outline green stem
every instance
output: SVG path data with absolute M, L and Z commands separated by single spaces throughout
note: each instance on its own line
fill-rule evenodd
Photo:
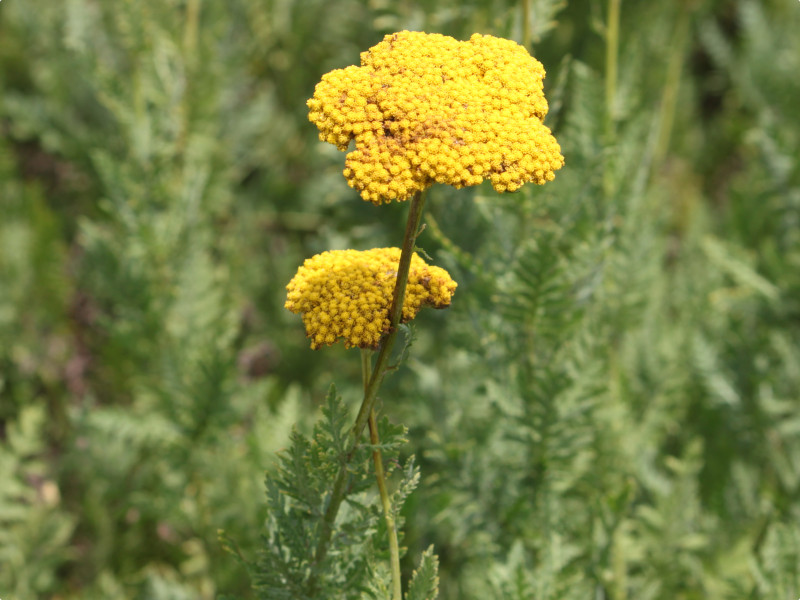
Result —
M 389 332 L 383 341 L 365 393 L 365 397 L 358 414 L 352 431 L 354 438 L 353 444 L 355 448 L 368 419 L 369 413 L 373 409 L 380 385 L 388 369 L 388 362 L 399 331 L 399 325 L 401 320 L 404 297 L 410 269 L 411 258 L 418 233 L 425 201 L 425 194 L 418 193 L 412 198 L 407 223 L 401 255 L 398 266 L 397 280 L 394 291 L 393 300 L 390 312 L 390 325 Z
M 674 33 L 671 37 L 671 45 L 664 87 L 662 94 L 662 100 L 659 113 L 659 132 L 653 158 L 652 169 L 658 168 L 663 160 L 669 148 L 669 144 L 676 111 L 676 106 L 686 42 L 689 27 L 690 13 L 689 2 L 682 2 Z
M 366 393 L 367 388 L 369 381 L 371 370 L 371 351 L 368 349 L 362 349 L 361 352 L 362 381 L 363 387 L 364 392 Z
M 387 489 L 380 450 L 376 448 L 373 452 L 373 458 L 375 466 L 375 473 L 385 517 L 389 539 L 390 555 L 392 578 L 393 600 L 402 600 L 402 590 L 399 548 L 396 524 L 392 512 L 391 503 Z M 369 421 L 369 426 L 371 443 L 376 446 L 380 443 L 374 409 L 370 414 Z
M 315 562 L 318 566 L 326 557 L 329 547 L 335 520 L 340 506 L 346 495 L 349 464 L 357 448 L 362 433 L 376 402 L 378 389 L 389 367 L 388 362 L 398 334 L 406 286 L 415 243 L 418 234 L 425 201 L 425 194 L 417 192 L 411 199 L 403 245 L 399 262 L 397 276 L 390 313 L 390 328 L 381 345 L 369 379 L 365 378 L 365 387 L 364 398 L 351 433 L 349 450 L 335 480 L 321 526 L 320 536 L 315 552 Z M 315 580 L 313 576 L 308 589 L 315 591 Z
M 183 35 L 183 44 L 184 64 L 186 68 L 187 89 L 185 91 L 179 108 L 181 117 L 179 122 L 180 126 L 176 140 L 176 151 L 179 156 L 183 155 L 186 149 L 190 124 L 191 111 L 190 100 L 192 96 L 192 88 L 198 62 L 197 52 L 200 8 L 200 0 L 188 0 L 186 6 L 186 17 Z
M 200 6 L 200 0 L 188 0 L 186 11 L 186 24 L 184 30 L 183 44 L 187 60 L 195 61 L 194 55 L 197 47 Z
M 609 0 L 608 9 L 608 19 L 606 27 L 606 69 L 605 92 L 606 114 L 605 132 L 607 149 L 607 156 L 611 157 L 610 148 L 615 143 L 615 113 L 614 109 L 618 72 L 619 26 L 621 0 Z M 613 171 L 607 163 L 604 173 L 604 190 L 607 198 L 611 195 L 613 184 Z
M 608 21 L 606 27 L 606 73 L 605 90 L 606 112 L 606 135 L 613 135 L 614 116 L 613 106 L 616 93 L 616 88 L 618 72 L 619 23 L 620 17 L 620 8 L 621 0 L 609 0 L 608 11 Z
M 530 52 L 531 50 L 531 38 L 530 15 L 530 0 L 522 0 L 522 7 L 521 5 L 522 13 L 522 44 L 525 49 Z
M 389 539 L 390 558 L 392 577 L 393 600 L 402 600 L 402 579 L 400 565 L 400 558 L 397 529 L 386 484 L 385 475 L 381 453 L 379 447 L 380 441 L 374 408 L 370 413 L 368 423 L 371 443 L 373 447 L 373 459 L 375 467 L 375 474 L 387 527 L 387 531 Z M 365 392 L 369 381 L 370 350 L 362 350 L 362 374 L 365 387 Z

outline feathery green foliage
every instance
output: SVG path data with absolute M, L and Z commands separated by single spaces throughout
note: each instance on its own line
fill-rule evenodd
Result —
M 358 62 L 358 54 L 392 31 L 417 28 L 465 39 L 475 31 L 522 40 L 526 34 L 547 71 L 548 119 L 568 161 L 553 183 L 501 197 L 486 186 L 467 190 L 432 188 L 419 245 L 460 283 L 452 307 L 417 319 L 412 347 L 380 390 L 380 443 L 401 535 L 407 599 L 444 598 L 795 598 L 800 596 L 800 419 L 800 162 L 800 79 L 800 6 L 797 2 L 739 0 L 622 4 L 615 79 L 610 78 L 608 3 L 554 0 L 321 1 L 145 2 L 2 0 L 0 12 L 0 598 L 390 598 L 386 527 L 372 479 L 371 445 L 359 446 L 326 557 L 315 564 L 314 550 L 361 388 L 356 353 L 333 347 L 324 356 L 310 351 L 298 319 L 284 310 L 285 286 L 301 259 L 328 248 L 369 248 L 402 238 L 403 205 L 376 208 L 357 199 L 341 177 L 342 155 L 318 142 L 304 105 L 323 72 Z
M 351 425 L 346 408 L 332 385 L 322 410 L 322 420 L 316 424 L 310 440 L 295 430 L 291 437 L 291 445 L 281 453 L 275 475 L 267 478 L 266 489 L 269 514 L 267 528 L 258 560 L 247 566 L 259 598 L 380 598 L 389 585 L 388 574 L 376 561 L 384 556 L 383 543 L 386 533 L 379 508 L 375 502 L 370 465 L 372 450 L 379 448 L 387 464 L 397 464 L 400 477 L 392 508 L 395 515 L 399 514 L 402 504 L 419 482 L 419 472 L 410 458 L 401 470 L 397 461 L 399 450 L 406 441 L 404 427 L 392 425 L 384 417 L 379 424 L 380 446 L 361 445 L 350 459 L 349 432 Z M 346 498 L 326 555 L 322 561 L 317 560 L 317 550 L 332 487 L 341 467 L 347 469 Z M 425 599 L 435 587 L 435 559 L 428 555 L 423 561 L 413 587 L 420 588 L 411 597 Z M 234 549 L 236 540 L 227 540 Z M 385 473 L 391 477 L 392 468 Z

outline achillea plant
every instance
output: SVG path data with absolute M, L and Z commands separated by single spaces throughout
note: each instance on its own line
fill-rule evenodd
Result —
M 366 251 L 347 250 L 325 252 L 306 260 L 287 287 L 288 297 L 285 305 L 288 310 L 301 314 L 313 349 L 325 344 L 330 345 L 343 338 L 347 347 L 357 346 L 361 348 L 377 349 L 380 340 L 390 329 L 389 310 L 397 276 L 397 267 L 401 252 L 399 248 L 379 248 Z M 457 285 L 443 268 L 427 266 L 415 253 L 412 257 L 406 296 L 403 303 L 402 321 L 406 322 L 414 318 L 422 306 L 444 308 L 448 306 Z
M 464 43 L 443 35 L 404 31 L 387 37 L 361 56 L 362 67 L 353 66 L 328 73 L 317 86 L 313 98 L 308 101 L 310 120 L 320 128 L 320 138 L 345 151 L 352 139 L 356 149 L 347 155 L 344 176 L 363 198 L 377 204 L 394 200 L 406 200 L 436 182 L 461 187 L 479 184 L 488 178 L 497 191 L 514 191 L 527 182 L 546 183 L 564 163 L 558 143 L 542 121 L 549 110 L 543 91 L 544 67 L 521 46 L 509 40 L 476 34 Z
M 389 36 L 361 56 L 361 65 L 326 73 L 309 102 L 309 118 L 320 129 L 320 138 L 345 151 L 354 139 L 356 148 L 347 155 L 344 176 L 365 200 L 378 204 L 411 199 L 402 247 L 324 252 L 305 261 L 287 287 L 286 308 L 301 315 L 313 349 L 343 341 L 347 347 L 361 347 L 364 398 L 353 425 L 348 427 L 345 408 L 332 387 L 325 406 L 323 423 L 318 424 L 310 441 L 295 433 L 292 446 L 281 456 L 278 474 L 266 482 L 271 513 L 266 546 L 258 563 L 249 567 L 262 598 L 352 598 L 375 597 L 403 600 L 397 521 L 401 505 L 420 479 L 411 459 L 403 469 L 403 480 L 392 494 L 388 488 L 385 464 L 394 464 L 406 429 L 377 421 L 375 407 L 379 387 L 387 372 L 397 367 L 389 362 L 401 325 L 414 318 L 422 306 L 448 307 L 457 285 L 443 268 L 428 265 L 414 252 L 425 201 L 424 192 L 435 182 L 462 188 L 489 180 L 496 191 L 514 191 L 527 182 L 546 183 L 564 163 L 558 143 L 542 121 L 549 109 L 542 90 L 543 68 L 524 48 L 509 40 L 476 34 L 464 43 L 442 35 L 403 31 Z M 406 599 L 421 600 L 437 597 L 437 559 L 429 548 L 408 586 Z M 367 492 L 370 456 L 373 462 L 383 520 Z M 388 537 L 390 576 L 378 560 L 383 536 Z M 369 442 L 361 439 L 368 426 Z

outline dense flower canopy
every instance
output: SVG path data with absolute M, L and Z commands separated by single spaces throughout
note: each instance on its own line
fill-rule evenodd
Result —
M 317 85 L 313 98 L 308 101 L 310 119 L 320 129 L 320 139 L 336 145 L 343 152 L 354 139 L 356 148 L 347 155 L 344 173 L 350 186 L 358 190 L 363 198 L 376 204 L 405 199 L 437 182 L 459 187 L 475 185 L 488 178 L 497 191 L 514 191 L 527 182 L 542 184 L 554 178 L 554 172 L 564 165 L 559 144 L 542 121 L 549 109 L 543 91 L 544 67 L 521 46 L 510 40 L 476 34 L 463 43 L 445 35 L 404 31 L 386 36 L 383 41 L 361 55 L 361 67 L 353 66 L 328 72 Z
M 401 251 L 399 248 L 377 248 L 365 251 L 347 250 L 327 251 L 307 259 L 287 286 L 286 308 L 295 313 L 301 313 L 312 348 L 319 348 L 324 344 L 331 345 L 343 337 L 346 347 L 376 348 L 382 336 L 388 332 L 390 325 L 389 314 Z M 448 307 L 457 285 L 443 268 L 428 265 L 415 253 L 412 257 L 402 314 L 402 323 L 414 318 L 422 306 Z

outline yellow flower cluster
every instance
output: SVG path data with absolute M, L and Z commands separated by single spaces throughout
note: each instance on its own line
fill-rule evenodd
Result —
M 401 250 L 397 248 L 378 248 L 365 251 L 347 250 L 323 252 L 305 261 L 287 287 L 288 292 L 285 307 L 292 312 L 301 314 L 312 348 L 317 349 L 324 344 L 333 345 L 340 337 L 344 339 L 346 347 L 377 348 L 382 336 L 388 332 L 390 325 L 389 313 L 394 289 Z M 414 318 L 422 306 L 448 307 L 457 285 L 443 268 L 428 265 L 415 253 L 412 258 L 402 314 L 402 323 Z
M 437 182 L 459 187 L 475 185 L 488 178 L 497 191 L 513 191 L 530 181 L 541 184 L 554 179 L 554 172 L 565 164 L 558 142 L 542 121 L 549 109 L 543 91 L 544 67 L 521 46 L 510 40 L 477 34 L 464 43 L 443 35 L 404 31 L 386 36 L 383 41 L 361 55 L 361 66 L 335 70 L 324 75 L 309 103 L 309 119 L 320 129 L 320 138 L 345 151 L 352 139 L 356 148 L 347 155 L 344 173 L 350 186 L 358 190 L 363 198 L 376 204 L 405 199 Z

